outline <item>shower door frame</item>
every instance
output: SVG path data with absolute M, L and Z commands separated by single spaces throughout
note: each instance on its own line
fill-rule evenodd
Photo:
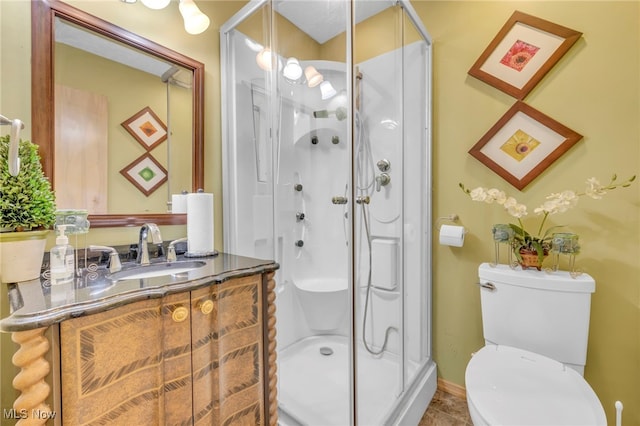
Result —
M 436 367 L 432 357 L 432 278 L 431 274 L 432 266 L 431 230 L 432 218 L 432 105 L 432 40 L 416 13 L 409 0 L 388 0 L 404 9 L 404 16 L 409 19 L 427 47 L 425 84 L 426 92 L 424 97 L 427 127 L 425 136 L 424 165 L 427 170 L 424 174 L 424 210 L 425 216 L 419 238 L 425 239 L 424 280 L 429 298 L 426 302 L 424 316 L 427 320 L 425 327 L 421 328 L 427 335 L 424 343 L 427 361 L 422 362 L 408 386 L 404 348 L 405 332 L 404 291 L 402 295 L 402 324 L 401 359 L 402 389 L 388 418 L 396 424 L 398 418 L 415 418 L 416 413 L 406 414 L 410 409 L 398 403 L 402 397 L 417 399 L 415 393 L 420 385 L 435 376 Z M 348 222 L 348 234 L 351 240 L 348 263 L 349 323 L 349 395 L 349 417 L 353 425 L 358 425 L 357 393 L 358 389 L 357 376 L 358 358 L 356 341 L 358 337 L 356 312 L 357 294 L 355 287 L 357 271 L 354 265 L 356 257 L 356 233 L 353 219 Z M 224 113 L 232 96 L 227 90 L 231 77 L 226 74 L 231 61 L 227 34 L 260 9 L 267 5 L 270 21 L 266 27 L 272 47 L 278 45 L 273 22 L 273 0 L 252 0 L 220 27 L 221 81 L 221 105 Z M 228 141 L 235 140 L 235 130 L 224 116 L 221 121 L 222 133 L 223 175 L 226 179 L 223 183 L 225 199 L 223 210 L 225 222 L 232 218 L 233 207 L 237 208 L 237 199 L 230 189 L 235 186 L 230 181 L 228 159 L 237 155 Z M 354 21 L 358 0 L 348 0 L 346 33 L 347 91 L 350 102 L 350 117 L 354 117 L 356 106 L 355 93 L 356 85 L 353 60 L 355 47 L 353 41 L 356 25 Z M 355 127 L 353 118 L 347 121 L 347 133 L 350 137 L 350 148 L 349 199 L 347 210 L 349 217 L 354 218 L 356 197 L 354 153 Z M 223 229 L 225 251 L 233 252 L 237 250 L 232 232 L 235 228 L 234 224 Z M 277 159 L 271 156 L 273 206 L 275 206 Z M 270 106 L 269 120 L 274 126 L 274 112 L 278 106 L 276 96 L 269 94 Z M 427 396 L 430 401 L 436 386 L 429 384 L 427 391 L 422 388 L 420 398 Z M 277 86 L 277 73 L 271 73 L 269 85 L 272 92 Z M 275 212 L 272 217 L 272 230 L 277 236 L 278 224 Z M 277 135 L 270 134 L 272 151 L 276 145 Z M 274 237 L 272 251 L 275 256 L 278 252 L 277 241 Z

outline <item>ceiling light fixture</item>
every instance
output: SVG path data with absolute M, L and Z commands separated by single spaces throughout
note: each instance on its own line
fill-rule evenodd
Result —
M 317 71 L 315 67 L 311 66 L 307 66 L 304 72 L 307 82 L 308 87 L 314 87 L 320 84 L 323 80 L 323 76 Z
M 271 50 L 268 48 L 263 48 L 256 56 L 256 61 L 259 67 L 264 70 L 269 71 L 273 69 L 273 58 Z
M 151 9 L 157 10 L 162 9 L 168 6 L 170 2 L 170 0 L 141 0 L 142 4 Z
M 296 81 L 302 76 L 303 72 L 299 62 L 296 58 L 292 57 L 287 60 L 283 70 L 283 76 L 287 79 L 291 81 Z
M 331 98 L 337 94 L 336 90 L 328 80 L 324 80 L 320 85 L 321 97 L 322 100 L 326 100 Z
M 195 35 L 203 32 L 210 26 L 210 19 L 203 13 L 200 10 L 193 0 L 180 0 L 179 7 L 180 12 L 184 20 L 184 26 L 187 33 Z

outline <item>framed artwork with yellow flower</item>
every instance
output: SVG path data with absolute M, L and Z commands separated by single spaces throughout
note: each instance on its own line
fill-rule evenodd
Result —
M 581 135 L 521 101 L 517 101 L 479 141 L 468 152 L 520 191 L 575 144 L 582 139 Z
M 468 74 L 520 100 L 524 99 L 527 95 L 553 66 L 557 63 L 581 36 L 581 32 L 517 11 L 515 11 L 470 69 Z

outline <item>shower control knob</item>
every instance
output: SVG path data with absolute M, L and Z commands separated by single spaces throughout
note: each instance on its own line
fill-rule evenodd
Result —
M 382 159 L 377 162 L 377 166 L 380 171 L 383 172 L 387 172 L 390 168 L 390 161 L 386 159 Z
M 294 190 L 300 192 L 302 191 L 303 187 L 303 185 L 299 183 L 294 185 Z
M 299 213 L 296 213 L 296 220 L 299 221 L 303 221 L 305 218 L 305 214 L 301 212 L 297 212 Z
M 295 242 L 295 246 L 298 247 L 303 247 L 304 243 L 302 240 L 298 240 Z

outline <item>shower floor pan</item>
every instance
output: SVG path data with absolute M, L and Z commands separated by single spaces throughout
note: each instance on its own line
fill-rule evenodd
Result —
M 282 426 L 292 426 L 299 424 L 314 426 L 342 426 L 350 424 L 349 417 L 349 364 L 348 341 L 344 336 L 325 335 L 309 337 L 295 343 L 282 351 L 278 357 L 278 397 L 279 407 L 292 422 L 280 421 Z M 358 419 L 360 425 L 379 425 L 392 407 L 399 392 L 399 359 L 388 354 L 381 358 L 377 358 L 367 353 L 364 348 L 358 347 L 358 360 L 359 382 L 357 387 L 359 403 Z M 410 365 L 410 377 L 418 366 Z

